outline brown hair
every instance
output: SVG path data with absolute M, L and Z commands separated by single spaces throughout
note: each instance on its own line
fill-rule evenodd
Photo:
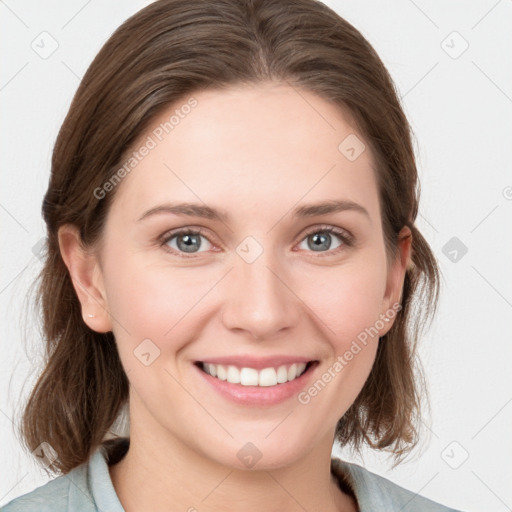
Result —
M 104 45 L 84 75 L 57 138 L 52 157 L 51 177 L 41 210 L 47 226 L 47 254 L 39 279 L 37 304 L 42 310 L 47 363 L 31 394 L 24 412 L 21 433 L 30 451 L 45 441 L 57 451 L 54 469 L 64 474 L 85 461 L 102 441 L 128 398 L 128 381 L 121 364 L 112 332 L 100 335 L 87 327 L 82 318 L 81 306 L 58 248 L 58 228 L 68 223 L 78 226 L 84 246 L 93 246 L 100 238 L 115 189 L 99 200 L 93 192 L 112 177 L 126 153 L 156 115 L 165 108 L 199 90 L 276 80 L 314 93 L 348 111 L 369 145 L 376 162 L 384 234 L 389 259 L 396 255 L 398 234 L 404 225 L 412 231 L 412 266 L 407 269 L 402 296 L 402 307 L 390 331 L 381 339 L 373 368 L 359 396 L 337 425 L 336 439 L 359 449 L 363 442 L 400 456 L 416 443 L 422 382 L 416 379 L 415 347 L 418 333 L 438 303 L 439 271 L 432 251 L 414 224 L 418 209 L 419 186 L 410 129 L 391 78 L 373 48 L 355 28 L 322 3 L 312 0 L 157 0 L 124 22 Z

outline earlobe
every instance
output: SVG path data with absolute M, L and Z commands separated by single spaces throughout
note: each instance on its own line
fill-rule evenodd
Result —
M 59 228 L 58 236 L 60 252 L 71 278 L 75 291 L 80 302 L 84 321 L 93 331 L 105 333 L 112 330 L 111 322 L 101 269 L 97 256 L 91 251 L 85 248 L 81 239 L 78 228 L 74 225 L 66 224 Z

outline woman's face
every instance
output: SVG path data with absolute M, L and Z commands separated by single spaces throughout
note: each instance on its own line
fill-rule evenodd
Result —
M 406 265 L 398 259 L 388 269 L 382 229 L 375 172 L 368 145 L 336 107 L 313 94 L 284 85 L 262 84 L 198 93 L 162 113 L 133 147 L 137 164 L 121 179 L 105 226 L 98 280 L 106 311 L 105 325 L 113 331 L 130 385 L 132 427 L 144 435 L 172 439 L 203 457 L 235 467 L 248 467 L 247 455 L 260 459 L 257 467 L 284 465 L 298 459 L 315 446 L 332 444 L 335 426 L 361 390 L 374 361 L 379 339 L 392 326 Z M 295 363 L 299 372 L 311 361 L 301 378 L 293 380 Z M 213 377 L 200 368 L 201 362 L 211 363 Z M 318 205 L 340 203 L 337 209 Z M 98 307 L 94 312 L 100 318 L 104 311 Z M 96 330 L 101 320 L 90 320 Z

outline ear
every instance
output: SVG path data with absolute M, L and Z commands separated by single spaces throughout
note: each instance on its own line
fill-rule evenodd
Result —
M 383 301 L 381 318 L 387 318 L 386 312 L 390 310 L 394 312 L 393 317 L 389 321 L 385 321 L 385 327 L 380 330 L 380 336 L 384 336 L 390 329 L 393 324 L 396 317 L 397 305 L 401 303 L 404 282 L 407 269 L 414 265 L 411 260 L 412 242 L 412 234 L 410 229 L 405 225 L 398 234 L 397 253 L 392 263 L 390 264 L 387 278 L 385 295 Z
M 83 321 L 94 331 L 104 333 L 112 330 L 112 325 L 109 313 L 102 272 L 97 256 L 93 251 L 85 249 L 77 227 L 69 223 L 60 227 L 58 233 L 59 246 L 61 255 L 68 270 L 76 293 L 81 304 Z

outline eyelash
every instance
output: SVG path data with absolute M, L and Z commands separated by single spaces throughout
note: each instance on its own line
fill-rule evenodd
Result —
M 309 236 L 318 233 L 325 233 L 334 234 L 340 238 L 343 243 L 341 246 L 335 249 L 317 253 L 319 257 L 330 256 L 353 246 L 355 241 L 354 237 L 348 232 L 342 229 L 326 225 L 328 226 L 316 226 L 308 230 L 299 241 L 299 244 L 301 242 Z M 159 239 L 160 244 L 163 249 L 172 254 L 176 254 L 181 257 L 190 259 L 191 258 L 199 257 L 199 254 L 192 255 L 188 256 L 183 253 L 170 248 L 166 244 L 175 237 L 182 235 L 201 235 L 214 245 L 206 235 L 204 230 L 200 228 L 195 229 L 189 228 L 185 228 L 165 233 Z M 315 251 L 307 251 L 311 253 Z

